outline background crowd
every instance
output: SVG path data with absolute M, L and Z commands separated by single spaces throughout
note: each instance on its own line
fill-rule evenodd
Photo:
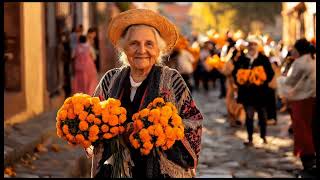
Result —
M 202 84 L 204 93 L 208 93 L 212 89 L 216 88 L 216 81 L 218 81 L 220 92 L 219 98 L 225 98 L 226 106 L 228 114 L 228 119 L 231 127 L 239 127 L 245 124 L 248 135 L 248 141 L 243 143 L 247 146 L 253 146 L 252 136 L 254 131 L 254 117 L 256 111 L 258 115 L 258 123 L 260 127 L 260 136 L 263 143 L 268 143 L 266 138 L 268 125 L 277 125 L 277 112 L 281 113 L 288 112 L 291 117 L 291 125 L 287 132 L 293 134 L 294 144 L 294 154 L 299 157 L 305 170 L 309 172 L 315 172 L 316 162 L 316 151 L 315 134 L 316 104 L 316 60 L 315 56 L 316 44 L 314 39 L 310 42 L 305 39 L 298 39 L 292 47 L 284 47 L 281 41 L 276 42 L 268 35 L 258 35 L 248 34 L 246 38 L 240 36 L 236 33 L 229 31 L 223 35 L 216 33 L 208 33 L 203 37 L 197 35 L 187 38 L 180 34 L 180 39 L 175 49 L 168 58 L 167 65 L 178 70 L 186 82 L 191 92 L 198 91 L 203 91 L 198 87 Z M 240 68 L 251 69 L 257 66 L 263 66 L 266 75 L 266 79 L 262 85 L 242 85 L 237 82 L 237 73 Z M 209 60 L 211 58 L 216 59 L 218 66 L 210 65 Z

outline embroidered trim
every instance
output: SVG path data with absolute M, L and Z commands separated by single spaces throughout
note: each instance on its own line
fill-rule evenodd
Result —
M 162 174 L 166 174 L 173 178 L 191 178 L 195 176 L 194 170 L 192 169 L 187 169 L 187 170 L 183 168 L 171 161 L 166 158 L 163 154 L 164 153 L 158 152 L 160 157 L 159 163 L 160 165 L 160 169 Z

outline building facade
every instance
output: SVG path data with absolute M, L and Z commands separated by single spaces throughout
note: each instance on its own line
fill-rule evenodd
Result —
M 316 2 L 284 2 L 282 3 L 283 11 L 282 9 L 283 23 L 283 41 L 285 45 L 293 45 L 295 41 L 299 39 L 304 37 L 308 40 L 310 40 L 316 37 Z
M 84 26 L 84 34 L 86 34 L 89 27 L 97 27 L 99 43 L 98 48 L 100 50 L 98 63 L 100 64 L 102 72 L 114 67 L 114 63 L 116 57 L 114 52 L 110 51 L 110 44 L 107 40 L 106 35 L 107 22 L 111 19 L 107 16 L 113 16 L 119 12 L 113 3 L 101 2 L 18 2 L 5 2 L 4 5 L 4 67 L 4 120 L 5 124 L 12 124 L 26 121 L 35 116 L 47 111 L 55 109 L 61 105 L 65 98 L 63 87 L 63 77 L 61 74 L 63 70 L 63 59 L 59 56 L 61 49 L 62 34 L 69 34 L 72 28 L 80 24 Z

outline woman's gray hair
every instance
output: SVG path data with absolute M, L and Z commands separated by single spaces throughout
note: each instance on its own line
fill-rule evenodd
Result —
M 123 65 L 129 65 L 129 63 L 126 55 L 124 52 L 124 48 L 125 44 L 128 40 L 130 32 L 135 29 L 142 28 L 148 28 L 152 30 L 155 35 L 156 41 L 157 44 L 160 51 L 159 56 L 156 61 L 156 64 L 162 64 L 163 60 L 163 58 L 166 54 L 165 53 L 166 43 L 159 33 L 154 27 L 146 25 L 140 24 L 136 25 L 133 25 L 129 27 L 125 33 L 119 40 L 117 44 L 117 48 L 119 53 L 119 60 L 122 64 Z

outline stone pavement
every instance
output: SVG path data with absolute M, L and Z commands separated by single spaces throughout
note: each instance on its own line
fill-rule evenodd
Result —
M 277 126 L 268 126 L 267 139 L 269 144 L 263 145 L 257 133 L 254 134 L 254 147 L 244 147 L 243 142 L 246 138 L 246 132 L 244 127 L 230 128 L 226 118 L 226 111 L 223 99 L 218 99 L 218 88 L 207 94 L 201 93 L 193 93 L 196 103 L 205 117 L 203 129 L 202 148 L 197 173 L 197 177 L 201 178 L 210 177 L 224 178 L 233 177 L 239 178 L 244 177 L 295 177 L 296 171 L 302 168 L 300 161 L 292 155 L 293 146 L 293 142 L 287 131 L 290 122 L 288 114 L 280 114 Z M 73 147 L 57 137 L 55 133 L 55 113 L 49 113 L 44 117 L 41 125 L 32 133 L 39 136 L 40 132 L 46 132 L 46 138 L 43 138 L 36 151 L 30 151 L 22 158 L 13 164 L 13 169 L 16 173 L 16 177 L 89 177 L 90 169 L 90 160 L 86 158 L 83 149 L 79 147 Z M 19 127 L 22 135 L 18 139 L 11 135 L 11 139 L 18 141 L 23 144 L 22 134 L 28 137 L 23 127 Z
M 295 175 L 302 167 L 300 160 L 293 156 L 293 140 L 288 134 L 288 129 L 290 122 L 290 118 L 288 114 L 278 114 L 278 122 L 276 126 L 267 126 L 267 138 L 268 144 L 263 144 L 259 134 L 259 130 L 256 119 L 255 124 L 254 147 L 245 147 L 243 144 L 247 137 L 245 126 L 239 127 L 230 127 L 226 117 L 225 101 L 218 98 L 219 91 L 212 91 L 206 95 L 202 93 L 193 93 L 197 105 L 206 118 L 203 123 L 202 146 L 197 173 L 200 178 L 210 177 L 215 178 L 220 178 L 232 177 L 239 178 L 248 177 L 257 178 L 261 177 L 264 178 L 273 177 L 286 178 L 295 177 Z M 208 103 L 200 103 L 205 101 Z

